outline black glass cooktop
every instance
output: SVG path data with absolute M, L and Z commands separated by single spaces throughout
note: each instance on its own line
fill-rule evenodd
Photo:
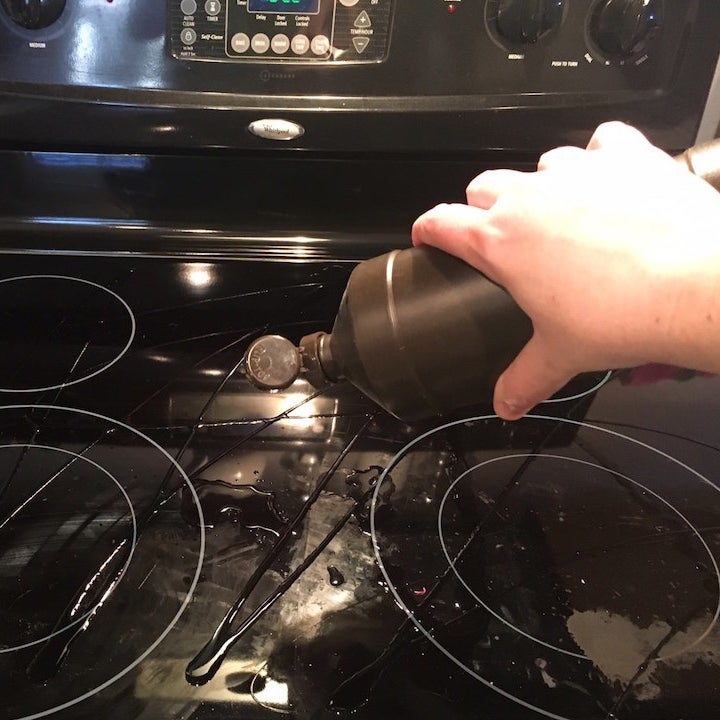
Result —
M 282 392 L 264 393 L 246 381 L 241 362 L 246 346 L 268 331 L 296 340 L 312 330 L 329 329 L 352 264 L 333 260 L 211 259 L 36 254 L 0 255 L 0 693 L 3 716 L 15 720 L 45 717 L 168 720 L 212 718 L 474 718 L 598 720 L 707 720 L 720 716 L 720 490 L 720 380 L 670 368 L 654 367 L 585 375 L 519 423 L 503 423 L 483 404 L 463 416 L 410 426 L 388 416 L 345 383 L 317 391 L 301 380 Z

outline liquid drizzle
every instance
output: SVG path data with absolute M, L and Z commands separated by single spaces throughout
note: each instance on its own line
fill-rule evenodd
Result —
M 318 483 L 303 505 L 253 573 L 241 591 L 233 605 L 221 621 L 208 641 L 186 667 L 186 680 L 192 685 L 203 685 L 213 678 L 230 649 L 255 623 L 294 583 L 314 561 L 355 512 L 358 504 L 356 501 L 328 534 L 298 567 L 269 595 L 260 604 L 240 626 L 237 631 L 233 631 L 232 626 L 240 611 L 260 580 L 278 557 L 357 441 L 362 435 L 372 421 L 370 416 L 346 445 Z

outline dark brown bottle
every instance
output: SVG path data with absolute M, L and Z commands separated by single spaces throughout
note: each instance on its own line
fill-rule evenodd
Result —
M 383 408 L 403 420 L 412 421 L 445 414 L 463 407 L 490 400 L 496 379 L 532 335 L 531 321 L 506 292 L 463 261 L 431 247 L 415 247 L 376 257 L 357 266 L 351 275 L 331 333 L 306 336 L 301 342 L 304 365 L 313 384 L 323 377 L 332 380 L 346 378 Z

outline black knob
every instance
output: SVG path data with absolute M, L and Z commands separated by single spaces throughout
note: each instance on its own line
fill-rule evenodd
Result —
M 41 29 L 54 23 L 61 16 L 66 4 L 66 0 L 0 0 L 1 6 L 14 22 L 23 27 L 30 29 Z
M 663 16 L 663 0 L 600 0 L 593 10 L 590 21 L 590 33 L 599 50 L 607 57 L 613 59 L 626 59 L 642 53 L 651 39 L 661 28 Z
M 560 25 L 562 20 L 565 0 L 500 0 L 497 11 L 497 30 L 502 37 L 515 43 L 535 43 L 546 34 Z

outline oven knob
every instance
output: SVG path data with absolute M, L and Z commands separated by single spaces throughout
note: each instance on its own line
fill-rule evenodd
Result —
M 0 0 L 0 4 L 5 11 L 16 24 L 29 29 L 41 29 L 54 23 L 61 16 L 66 4 L 66 0 Z
M 497 6 L 496 28 L 499 34 L 504 38 L 514 43 L 531 44 L 536 42 L 550 31 L 557 28 L 562 22 L 565 0 L 500 0 Z
M 593 10 L 590 18 L 589 29 L 591 38 L 605 58 L 620 60 L 630 58 L 644 52 L 649 42 L 661 27 L 663 17 L 663 0 L 600 0 Z

